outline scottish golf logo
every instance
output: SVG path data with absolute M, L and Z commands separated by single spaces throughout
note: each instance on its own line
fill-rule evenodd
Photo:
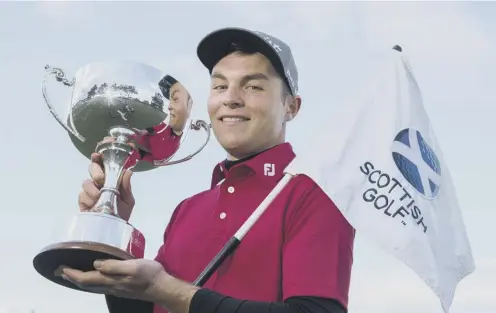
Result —
M 441 168 L 440 163 L 432 148 L 428 144 L 419 131 L 411 128 L 401 130 L 392 140 L 391 149 L 391 163 L 399 170 L 393 172 L 393 167 L 383 168 L 371 161 L 365 161 L 360 167 L 360 172 L 366 176 L 365 185 L 362 198 L 372 209 L 376 210 L 406 226 L 413 223 L 417 225 L 425 234 L 428 230 L 427 224 L 424 218 L 423 209 L 416 199 L 420 199 L 416 193 L 428 201 L 434 199 L 438 194 L 441 187 Z
M 418 130 L 411 129 L 404 129 L 398 133 L 393 142 L 392 147 L 392 153 L 393 159 L 399 171 L 415 190 L 427 199 L 434 199 L 438 194 L 441 183 L 441 169 L 439 160 L 431 148 L 426 142 Z

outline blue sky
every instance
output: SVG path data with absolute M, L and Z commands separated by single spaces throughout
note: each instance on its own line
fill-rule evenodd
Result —
M 4 152 L 0 154 L 1 189 L 4 201 L 2 210 L 3 226 L 0 230 L 2 279 L 0 283 L 0 313 L 19 313 L 34 310 L 38 313 L 81 313 L 106 311 L 102 297 L 69 290 L 49 282 L 35 272 L 31 263 L 37 251 L 50 242 L 52 231 L 65 224 L 77 210 L 77 198 L 83 179 L 87 178 L 88 161 L 74 148 L 66 133 L 56 122 L 45 107 L 40 88 L 45 63 L 61 67 L 70 75 L 87 62 L 112 59 L 129 59 L 147 63 L 173 75 L 189 89 L 195 101 L 193 117 L 205 119 L 208 90 L 208 74 L 196 57 L 196 44 L 209 32 L 223 26 L 248 27 L 276 35 L 292 47 L 300 75 L 300 92 L 303 98 L 302 112 L 290 126 L 288 138 L 297 152 L 303 150 L 307 137 L 324 128 L 328 118 L 362 87 L 377 68 L 383 51 L 395 44 L 403 44 L 424 95 L 424 102 L 454 180 L 476 261 L 477 270 L 459 285 L 451 313 L 493 313 L 496 307 L 494 296 L 496 276 L 495 213 L 493 200 L 496 169 L 496 143 L 493 132 L 496 113 L 495 79 L 496 65 L 496 4 L 488 2 L 204 2 L 30 2 L 1 2 L 0 7 L 0 89 L 3 98 L 0 136 Z M 405 266 L 380 250 L 376 245 L 358 234 L 351 290 L 350 313 L 417 312 L 442 312 L 438 300 L 424 283 Z M 199 156 L 189 163 L 133 175 L 133 187 L 137 203 L 131 222 L 145 233 L 147 240 L 147 257 L 153 257 L 161 243 L 162 233 L 175 206 L 183 199 L 208 187 L 213 166 L 224 158 L 224 153 L 214 138 Z M 54 87 L 51 91 L 55 98 L 66 95 Z M 190 143 L 198 143 L 202 136 L 197 136 Z

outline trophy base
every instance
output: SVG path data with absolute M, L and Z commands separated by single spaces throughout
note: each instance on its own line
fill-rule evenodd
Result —
M 66 280 L 59 276 L 61 267 L 67 267 L 83 271 L 90 271 L 95 270 L 93 265 L 96 260 L 114 259 L 119 260 L 126 260 L 133 259 L 133 256 L 117 248 L 103 244 L 86 242 L 65 242 L 63 243 L 53 244 L 48 246 L 34 258 L 33 263 L 34 267 L 38 273 L 47 279 L 53 282 L 63 286 L 81 291 L 92 292 L 80 288 L 76 285 Z
M 72 221 L 53 244 L 47 246 L 33 258 L 33 266 L 38 273 L 50 281 L 69 288 L 87 292 L 91 291 L 81 289 L 76 285 L 60 277 L 61 267 L 67 267 L 83 271 L 90 271 L 95 270 L 93 265 L 94 261 L 107 259 L 126 260 L 144 257 L 145 240 L 143 235 L 129 223 L 117 217 L 103 213 L 81 212 L 73 217 Z

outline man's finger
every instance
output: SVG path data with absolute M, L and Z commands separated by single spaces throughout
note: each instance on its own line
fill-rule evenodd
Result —
M 97 153 L 92 153 L 91 156 L 91 162 L 98 163 L 98 164 L 102 164 L 103 160 L 102 155 Z
M 85 212 L 90 211 L 93 206 L 94 206 L 95 202 L 90 196 L 83 191 L 79 195 L 78 204 L 79 202 L 80 211 Z
M 83 183 L 83 190 L 91 199 L 98 200 L 99 196 L 100 196 L 101 192 L 95 185 L 95 183 L 91 180 L 85 180 Z
M 95 287 L 100 288 L 110 288 L 118 284 L 119 277 L 112 277 L 105 275 L 98 271 L 92 271 L 84 272 L 79 270 L 68 268 L 64 268 L 62 271 L 61 276 L 65 279 L 78 286 L 83 289 L 90 289 Z
M 136 273 L 136 269 L 135 262 L 131 262 L 116 260 L 108 259 L 110 260 L 98 260 L 94 262 L 94 267 L 100 272 L 104 275 L 115 276 L 132 276 Z
M 91 178 L 96 185 L 99 186 L 103 186 L 104 182 L 104 178 L 105 176 L 102 167 L 97 163 L 91 162 L 93 163 L 90 163 L 88 170 Z

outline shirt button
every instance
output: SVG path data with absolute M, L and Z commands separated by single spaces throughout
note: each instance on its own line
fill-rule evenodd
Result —
M 226 215 L 225 211 L 224 213 L 223 211 L 220 215 L 220 219 L 225 219 Z
M 228 188 L 228 192 L 232 194 L 233 192 L 234 194 L 235 188 L 231 186 L 229 187 Z

